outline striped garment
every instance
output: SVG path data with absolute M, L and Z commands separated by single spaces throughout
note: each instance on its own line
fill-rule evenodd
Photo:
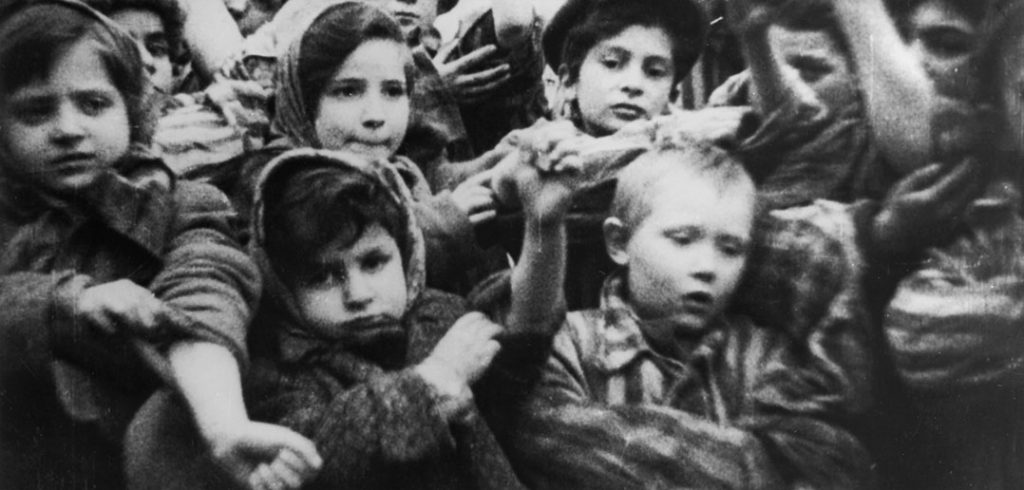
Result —
M 835 415 L 827 410 L 834 386 L 808 347 L 794 342 L 786 333 L 757 327 L 746 317 L 724 317 L 705 332 L 684 341 L 687 354 L 683 359 L 668 358 L 654 351 L 643 338 L 643 325 L 620 297 L 621 279 L 613 275 L 606 284 L 601 309 L 571 313 L 555 340 L 552 353 L 513 430 L 508 433 L 510 453 L 521 477 L 533 488 L 577 488 L 600 489 L 645 488 L 872 488 L 871 460 L 855 438 L 831 421 Z
M 164 161 L 177 175 L 186 176 L 202 173 L 207 167 L 219 164 L 241 155 L 261 148 L 267 124 L 265 115 L 261 109 L 245 110 L 253 116 L 233 125 L 218 110 L 200 102 L 188 95 L 179 95 L 167 101 L 158 122 L 154 138 L 154 147 Z
M 870 403 L 873 362 L 868 321 L 860 288 L 861 257 L 854 241 L 853 223 L 847 206 L 824 202 L 805 208 L 772 213 L 763 220 L 748 265 L 748 277 L 737 291 L 730 312 L 703 332 L 681 340 L 682 357 L 669 358 L 653 350 L 643 337 L 644 326 L 623 298 L 621 272 L 605 281 L 599 309 L 570 313 L 535 384 L 521 383 L 525 399 L 504 426 L 496 428 L 524 482 L 534 488 L 873 488 L 875 483 L 870 458 L 858 440 L 843 428 L 847 422 L 862 414 Z

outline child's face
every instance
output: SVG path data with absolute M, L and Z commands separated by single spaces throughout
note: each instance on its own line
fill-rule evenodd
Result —
M 1010 147 L 1018 158 L 1024 155 L 1024 31 L 1020 31 L 1012 38 L 1005 42 L 1001 51 L 1002 69 L 1001 75 L 1000 92 L 1005 118 L 1004 126 L 1008 136 Z
M 586 131 L 593 135 L 604 135 L 612 133 L 629 123 L 639 119 L 650 119 L 664 112 L 670 101 L 675 71 L 669 36 L 661 29 L 641 26 L 631 26 L 615 36 L 601 41 L 589 50 L 581 66 L 578 80 L 570 86 L 567 72 L 564 68 L 559 76 L 567 91 L 566 96 L 577 100 Z
M 635 224 L 621 254 L 613 254 L 613 260 L 626 267 L 629 298 L 638 315 L 647 320 L 664 319 L 689 331 L 702 328 L 727 305 L 739 281 L 745 265 L 754 217 L 754 194 L 752 189 L 739 186 L 722 191 L 706 178 L 687 170 L 679 170 L 688 174 L 688 178 L 680 179 L 678 174 L 654 184 L 647 195 L 649 213 L 639 224 Z
M 174 80 L 172 63 L 170 59 L 170 42 L 161 19 L 154 11 L 134 8 L 126 8 L 111 14 L 110 18 L 130 35 L 136 42 L 151 82 L 158 89 L 166 93 L 172 93 Z
M 408 48 L 394 41 L 373 39 L 363 43 L 346 59 L 326 86 L 320 98 L 315 127 L 318 138 L 324 148 L 334 150 L 347 150 L 377 158 L 387 158 L 393 155 L 400 145 L 405 135 L 410 115 L 410 104 L 405 73 L 405 62 Z
M 907 19 L 909 44 L 931 78 L 939 85 L 945 87 L 962 87 L 970 91 L 970 75 L 969 64 L 979 44 L 979 35 L 976 24 L 960 11 L 949 0 L 927 0 L 915 8 Z
M 11 173 L 42 189 L 58 193 L 67 193 L 88 185 L 124 155 L 129 148 L 130 128 L 127 109 L 123 98 L 108 75 L 96 46 L 90 41 L 78 41 L 58 56 L 46 80 L 37 80 L 14 91 L 3 99 L 0 111 L 0 125 L 3 144 L 10 157 L 4 164 Z
M 437 18 L 438 0 L 385 0 L 387 4 L 386 9 L 395 17 L 408 40 L 419 28 L 428 28 L 432 26 Z
M 406 308 L 407 292 L 404 271 L 398 246 L 394 238 L 378 223 L 366 228 L 361 236 L 353 243 L 346 247 L 338 242 L 332 243 L 316 254 L 312 263 L 317 265 L 316 271 L 308 277 L 298 279 L 292 289 L 301 314 L 309 327 L 329 338 L 343 337 L 345 325 L 363 318 L 384 315 L 394 318 L 401 318 Z
M 857 90 L 850 64 L 837 41 L 827 31 L 803 30 L 789 29 L 776 25 L 769 29 L 769 39 L 773 52 L 791 69 L 795 71 L 801 80 L 816 93 L 819 100 L 833 108 L 841 108 L 856 102 Z

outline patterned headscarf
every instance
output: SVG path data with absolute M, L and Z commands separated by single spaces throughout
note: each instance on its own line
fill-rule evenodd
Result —
M 362 156 L 345 152 L 311 149 L 297 149 L 285 153 L 270 162 L 262 172 L 257 185 L 254 198 L 250 252 L 264 274 L 266 305 L 273 309 L 278 318 L 284 325 L 274 325 L 285 358 L 295 358 L 324 343 L 324 339 L 318 338 L 305 327 L 293 295 L 271 265 L 265 250 L 265 193 L 277 180 L 290 173 L 289 169 L 297 165 L 333 166 L 348 172 L 360 173 L 382 184 L 405 215 L 404 220 L 407 224 L 404 236 L 395 238 L 401 250 L 405 271 L 407 294 L 407 308 L 416 302 L 425 287 L 425 242 L 412 210 L 413 195 L 399 171 L 391 163 L 370 160 Z

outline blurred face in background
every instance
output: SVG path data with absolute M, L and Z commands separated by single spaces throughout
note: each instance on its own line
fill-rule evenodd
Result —
M 172 93 L 174 85 L 174 72 L 171 57 L 171 51 L 170 40 L 160 16 L 154 11 L 137 8 L 127 8 L 111 13 L 110 18 L 133 38 L 137 44 L 148 75 L 153 86 L 165 93 Z
M 857 85 L 851 64 L 841 45 L 830 32 L 823 30 L 813 30 L 791 29 L 776 25 L 769 29 L 769 40 L 773 51 L 785 64 L 787 69 L 792 70 L 817 96 L 820 101 L 835 109 L 845 107 L 855 103 L 857 99 Z
M 972 72 L 970 64 L 980 45 L 980 35 L 978 22 L 959 9 L 950 0 L 926 0 L 911 11 L 906 21 L 906 31 L 907 42 L 941 93 L 945 95 L 969 98 L 974 96 L 977 89 L 976 75 Z

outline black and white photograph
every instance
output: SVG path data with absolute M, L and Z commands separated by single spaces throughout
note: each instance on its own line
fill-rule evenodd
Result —
M 813 490 L 1024 490 L 1024 0 L 0 0 L 0 490 Z

